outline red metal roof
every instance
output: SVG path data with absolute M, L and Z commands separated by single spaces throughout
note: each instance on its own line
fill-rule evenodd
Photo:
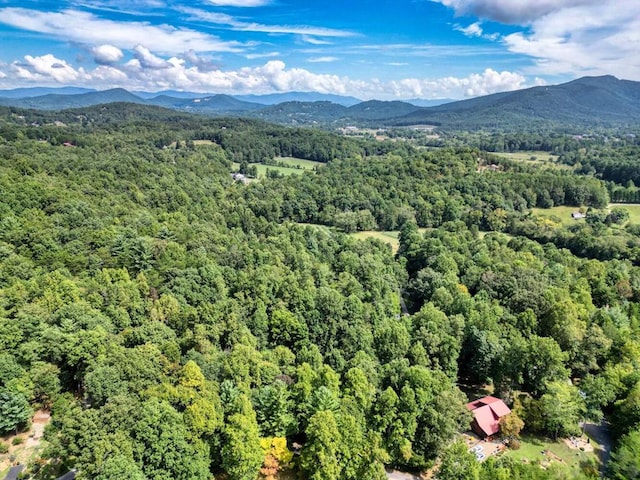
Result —
M 473 412 L 474 419 L 484 434 L 488 436 L 495 434 L 499 432 L 499 419 L 504 416 L 509 414 L 511 411 L 502 400 L 491 396 L 486 397 L 470 402 L 466 405 L 469 410 Z

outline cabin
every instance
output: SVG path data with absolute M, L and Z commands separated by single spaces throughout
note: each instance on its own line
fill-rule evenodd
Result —
M 500 429 L 499 422 L 501 418 L 511 413 L 509 407 L 500 399 L 491 396 L 487 396 L 480 399 L 467 403 L 466 408 L 472 412 L 474 417 L 471 426 L 474 432 L 482 438 L 490 437 L 499 433 Z

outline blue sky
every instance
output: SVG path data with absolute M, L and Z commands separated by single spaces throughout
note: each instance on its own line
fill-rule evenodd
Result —
M 621 78 L 640 80 L 640 0 L 330 0 L 320 1 L 298 0 L 108 0 L 14 1 L 0 0 L 0 88 L 71 85 L 98 88 L 124 87 L 133 90 L 159 91 L 169 89 L 214 93 L 268 93 L 286 91 L 313 91 L 357 96 L 364 99 L 463 98 L 547 83 L 556 83 L 585 75 L 613 74 Z

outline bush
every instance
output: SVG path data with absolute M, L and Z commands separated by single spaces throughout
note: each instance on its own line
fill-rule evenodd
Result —
M 5 454 L 8 452 L 9 448 L 9 446 L 5 443 L 0 443 L 0 454 Z
M 521 446 L 521 442 L 517 439 L 514 438 L 509 440 L 509 444 L 508 445 L 510 449 L 514 450 L 518 450 Z
M 19 445 L 23 443 L 24 441 L 25 440 L 21 437 L 14 437 L 12 441 L 12 445 Z

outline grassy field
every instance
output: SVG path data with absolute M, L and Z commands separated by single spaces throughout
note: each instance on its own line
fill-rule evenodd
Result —
M 311 171 L 316 167 L 325 165 L 324 163 L 291 157 L 276 157 L 275 160 L 288 166 L 267 165 L 260 163 L 253 163 L 248 165 L 252 166 L 255 165 L 257 169 L 257 178 L 260 179 L 266 178 L 266 174 L 267 170 L 276 171 L 280 174 L 285 176 L 297 174 L 300 174 L 306 171 Z M 237 162 L 232 162 L 232 171 L 237 172 L 241 165 Z
M 382 241 L 391 245 L 392 250 L 394 253 L 398 251 L 399 247 L 399 231 L 362 231 L 351 234 L 351 236 L 357 239 L 361 240 L 365 240 L 369 238 L 374 238 Z
M 490 152 L 493 154 L 498 156 L 516 161 L 534 164 L 548 164 L 546 163 L 556 164 L 558 157 L 557 155 L 553 155 L 548 152 L 540 151 L 521 151 L 517 152 Z
M 559 206 L 546 209 L 538 208 L 533 208 L 532 212 L 534 215 L 559 222 L 565 226 L 574 224 L 577 222 L 584 222 L 584 219 L 574 219 L 571 217 L 571 213 L 579 211 L 579 207 Z M 609 205 L 609 209 L 616 207 L 621 207 L 628 211 L 630 216 L 628 223 L 636 224 L 640 224 L 640 204 L 617 204 L 613 203 Z
M 350 234 L 353 237 L 360 240 L 365 240 L 369 238 L 377 239 L 390 245 L 394 254 L 398 251 L 399 247 L 399 231 L 361 231 Z M 426 232 L 429 229 L 425 228 L 419 228 L 419 232 L 422 233 Z
M 573 219 L 571 215 L 575 212 L 579 211 L 579 207 L 563 206 L 554 207 L 545 209 L 539 208 L 533 208 L 532 211 L 533 215 L 538 216 L 558 222 L 566 226 L 579 222 L 584 222 L 584 219 Z
M 291 167 L 304 169 L 308 170 L 312 170 L 316 167 L 321 167 L 327 164 L 319 162 L 303 159 L 292 157 L 276 157 L 274 160 L 278 162 L 283 163 Z
M 573 470 L 580 471 L 581 465 L 594 460 L 599 464 L 599 459 L 594 451 L 582 451 L 578 449 L 572 449 L 562 440 L 555 441 L 548 439 L 543 439 L 526 435 L 523 435 L 521 439 L 521 447 L 517 450 L 507 450 L 505 455 L 520 461 L 532 462 L 539 461 L 544 465 L 548 463 L 556 462 L 564 464 Z M 600 447 L 591 440 L 591 444 L 596 450 Z
M 609 205 L 609 208 L 617 207 L 621 207 L 628 211 L 630 216 L 629 219 L 629 223 L 636 224 L 640 224 L 640 204 L 619 204 L 613 203 Z

